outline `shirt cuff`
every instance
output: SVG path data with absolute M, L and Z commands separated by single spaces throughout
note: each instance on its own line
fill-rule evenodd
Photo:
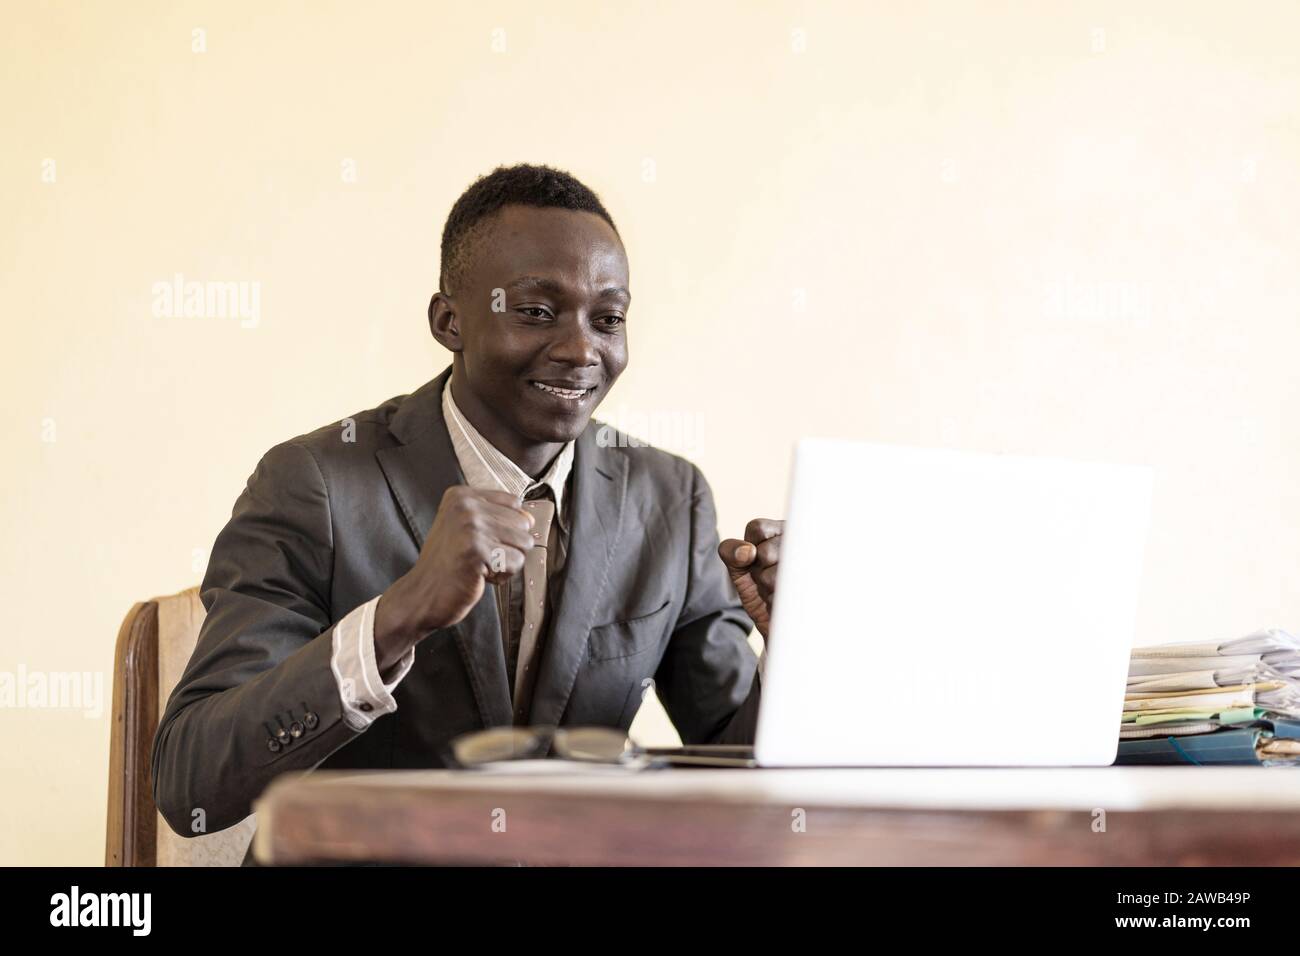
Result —
M 757 671 L 759 678 L 760 684 L 763 682 L 766 656 L 766 646 L 759 654 L 757 661 Z
M 414 646 L 399 661 L 391 681 L 385 682 L 378 671 L 373 634 L 375 609 L 379 601 L 377 597 L 353 610 L 336 624 L 333 635 L 331 666 L 339 691 L 345 721 L 353 730 L 364 731 L 377 717 L 397 710 L 397 704 L 391 692 L 410 670 L 414 660 Z

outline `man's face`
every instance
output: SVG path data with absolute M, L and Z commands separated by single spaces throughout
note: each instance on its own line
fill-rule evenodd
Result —
M 452 298 L 458 319 L 460 354 L 472 404 L 519 445 L 564 442 L 577 437 L 628 362 L 625 321 L 630 303 L 628 262 L 621 242 L 611 227 L 596 214 L 562 209 L 506 206 L 487 225 L 488 235 L 461 288 Z

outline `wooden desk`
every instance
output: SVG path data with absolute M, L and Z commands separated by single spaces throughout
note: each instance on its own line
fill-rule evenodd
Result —
M 257 804 L 256 857 L 267 864 L 366 861 L 415 864 L 664 865 L 1300 865 L 1300 774 L 1283 769 L 1170 767 L 1096 769 L 877 769 L 749 770 L 677 769 L 630 774 L 606 770 L 569 775 L 454 771 L 324 772 L 279 779 Z M 1094 832 L 1095 810 L 1105 810 L 1105 832 Z

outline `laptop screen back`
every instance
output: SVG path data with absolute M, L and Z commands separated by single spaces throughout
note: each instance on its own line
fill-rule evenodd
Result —
M 972 766 L 1107 765 L 1115 756 L 1152 494 L 1150 468 L 807 439 L 796 450 L 756 741 L 757 762 L 770 766 Z

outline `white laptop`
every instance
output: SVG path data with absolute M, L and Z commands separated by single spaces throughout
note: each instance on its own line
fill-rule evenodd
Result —
M 1152 499 L 1150 468 L 809 439 L 796 448 L 754 754 L 760 766 L 1098 766 L 1114 761 Z

